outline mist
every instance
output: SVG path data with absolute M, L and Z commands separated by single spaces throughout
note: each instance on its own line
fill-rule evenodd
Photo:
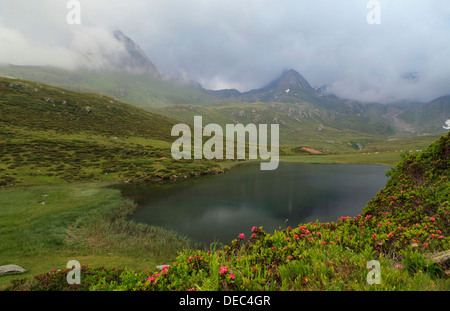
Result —
M 69 10 L 66 6 L 68 1 L 53 0 L 28 1 L 24 0 L 1 0 L 0 5 L 0 63 L 20 65 L 49 65 L 67 69 L 86 68 L 102 69 L 110 66 L 108 60 L 120 56 L 124 48 L 114 37 L 112 32 L 119 29 L 140 46 L 163 75 L 193 79 L 209 89 L 235 88 L 244 91 L 261 87 L 279 76 L 283 70 L 293 68 L 301 74 L 314 86 L 328 85 L 328 90 L 341 97 L 365 101 L 390 102 L 401 100 L 428 101 L 440 96 L 450 94 L 450 42 L 447 37 L 450 32 L 450 2 L 436 0 L 412 0 L 408 1 L 380 0 L 380 24 L 369 24 L 366 17 L 370 11 L 367 0 L 319 0 L 249 1 L 155 0 L 149 1 L 81 0 L 81 24 L 69 25 L 66 19 Z

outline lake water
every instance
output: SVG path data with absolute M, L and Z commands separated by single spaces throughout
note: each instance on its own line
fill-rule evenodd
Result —
M 162 227 L 176 231 L 206 245 L 212 242 L 217 241 L 227 244 L 243 232 L 248 238 L 253 226 L 262 226 L 265 231 L 269 233 L 288 226 L 295 227 L 302 223 L 313 221 L 329 222 L 334 221 L 343 216 L 355 216 L 360 214 L 366 203 L 374 197 L 379 190 L 383 188 L 387 180 L 385 176 L 386 167 L 371 165 L 280 163 L 278 169 L 271 171 L 261 171 L 259 165 L 242 166 L 223 174 L 163 185 L 129 185 L 121 189 L 123 195 L 134 199 L 140 207 L 132 218 L 136 222 Z

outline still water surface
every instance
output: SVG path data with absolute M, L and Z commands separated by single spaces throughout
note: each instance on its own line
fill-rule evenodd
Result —
M 239 233 L 243 233 L 248 237 L 253 226 L 262 226 L 267 233 L 289 226 L 294 227 L 302 223 L 313 221 L 329 222 L 334 221 L 343 216 L 357 216 L 365 205 L 385 184 L 387 180 L 385 176 L 386 167 L 373 165 L 317 164 L 280 163 L 278 169 L 271 171 L 261 171 L 259 165 L 242 166 L 224 174 L 164 185 L 128 185 L 122 189 L 124 196 L 131 197 L 141 206 L 132 218 L 134 221 L 162 227 L 176 231 L 206 245 L 217 240 L 226 244 L 237 237 Z

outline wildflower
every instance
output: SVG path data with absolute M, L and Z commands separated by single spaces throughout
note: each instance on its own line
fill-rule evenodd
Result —
M 219 266 L 219 271 L 221 274 L 225 274 L 228 270 L 228 266 L 223 267 L 222 265 L 220 268 Z
M 153 277 L 149 277 L 148 280 L 150 282 L 155 283 L 155 278 Z
M 399 269 L 403 269 L 403 266 L 399 264 L 398 263 L 395 267 Z
M 240 233 L 238 237 L 242 239 L 245 239 L 245 235 L 242 233 Z
M 390 238 L 393 237 L 393 233 L 391 232 L 386 236 Z
M 252 228 L 252 232 L 254 232 L 258 230 L 259 229 L 255 226 L 253 227 Z
M 320 236 L 323 234 L 320 232 L 315 233 Z
M 232 280 L 233 279 L 234 281 L 235 277 L 234 274 L 230 272 L 230 274 L 229 274 Z
M 445 237 L 441 235 L 441 236 L 438 237 L 441 239 L 443 239 Z
M 435 219 L 436 218 L 432 217 L 431 216 L 430 221 L 435 221 Z
M 191 288 L 187 291 L 195 291 L 195 289 L 193 288 Z

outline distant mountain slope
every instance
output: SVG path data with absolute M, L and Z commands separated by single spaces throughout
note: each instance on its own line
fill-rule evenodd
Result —
M 155 108 L 151 111 L 178 119 L 185 123 L 192 124 L 194 116 L 202 115 L 204 125 L 211 123 L 217 123 L 223 126 L 227 124 L 280 124 L 280 144 L 292 146 L 306 146 L 326 152 L 345 152 L 359 150 L 371 142 L 382 141 L 388 136 L 394 133 L 394 130 L 385 119 L 371 116 L 369 111 L 364 115 L 354 115 L 337 113 L 306 102 L 298 103 L 272 103 L 256 102 L 252 103 L 239 102 L 232 104 L 214 107 L 202 107 L 191 105 L 177 105 L 161 108 Z
M 284 103 L 288 105 L 305 105 L 319 109 L 324 109 L 340 119 L 345 129 L 352 129 L 356 131 L 367 133 L 376 130 L 382 136 L 390 135 L 405 136 L 421 135 L 425 133 L 441 133 L 446 132 L 442 127 L 450 117 L 450 96 L 443 96 L 425 104 L 414 102 L 405 102 L 389 104 L 369 103 L 364 103 L 353 100 L 342 99 L 326 92 L 326 86 L 313 89 L 304 77 L 294 70 L 292 69 L 283 72 L 279 78 L 261 88 L 242 93 L 236 90 L 205 90 L 199 85 L 198 89 L 219 99 L 230 99 L 250 103 L 256 102 L 277 103 Z M 338 124 L 336 128 L 343 128 Z
M 407 123 L 410 124 L 424 132 L 445 132 L 446 130 L 442 128 L 445 124 L 446 120 L 450 119 L 450 95 L 440 97 L 422 105 L 416 106 L 406 110 L 405 112 L 399 114 L 398 117 Z
M 24 66 L 4 65 L 0 67 L 0 75 L 14 77 L 43 83 L 75 91 L 96 93 L 114 97 L 120 100 L 141 108 L 156 107 L 163 107 L 175 104 L 190 104 L 203 106 L 208 105 L 217 105 L 218 100 L 214 97 L 196 90 L 185 84 L 158 78 L 148 74 L 139 74 L 127 72 L 116 72 L 110 71 L 106 72 L 78 70 L 74 71 L 51 67 Z
M 256 102 L 260 101 L 265 102 L 276 102 L 285 100 L 293 96 L 296 97 L 300 97 L 304 91 L 310 92 L 314 92 L 314 90 L 310 85 L 307 80 L 296 71 L 292 69 L 283 72 L 280 77 L 265 86 L 261 88 L 248 91 L 242 93 L 235 89 L 221 90 L 206 90 L 199 85 L 198 88 L 203 92 L 214 96 L 220 99 L 231 98 L 247 102 Z
M 333 95 L 328 95 L 311 87 L 309 83 L 301 74 L 294 70 L 284 70 L 279 77 L 263 87 L 242 93 L 237 90 L 207 90 L 198 85 L 196 87 L 204 93 L 214 96 L 219 99 L 231 99 L 246 102 L 260 102 L 273 103 L 273 102 L 294 104 L 309 103 L 314 105 L 314 106 L 341 113 L 360 114 L 375 107 L 384 110 L 385 106 L 378 104 L 365 104 L 353 100 L 341 99 Z

